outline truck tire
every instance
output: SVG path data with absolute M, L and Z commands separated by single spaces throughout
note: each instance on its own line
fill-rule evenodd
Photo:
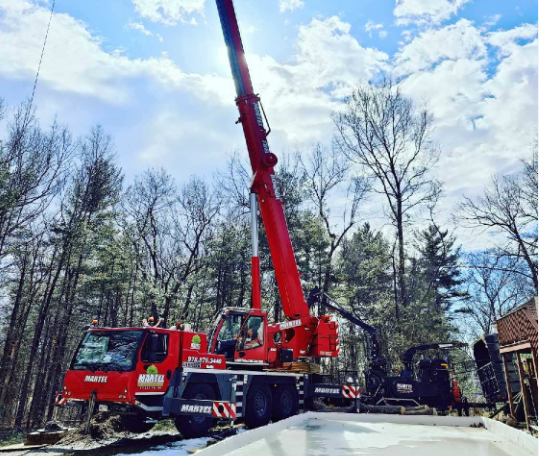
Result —
M 267 385 L 254 385 L 250 387 L 247 397 L 247 402 L 245 414 L 245 423 L 248 428 L 256 428 L 268 424 L 272 416 L 272 395 L 270 387 Z
M 275 422 L 297 414 L 299 406 L 297 390 L 294 385 L 280 385 L 275 389 L 273 405 L 273 418 Z
M 215 421 L 212 417 L 198 416 L 192 416 L 185 415 L 176 417 L 175 424 L 178 431 L 184 438 L 197 438 L 207 435 L 209 429 L 215 425 Z M 209 384 L 205 383 L 193 383 L 188 386 L 183 396 L 185 399 L 204 400 L 212 400 L 216 399 L 215 389 Z
M 134 416 L 126 415 L 127 416 L 122 416 L 121 421 L 121 426 L 126 430 L 132 433 L 138 434 L 145 433 L 151 430 L 156 423 L 145 423 L 145 417 L 138 416 Z

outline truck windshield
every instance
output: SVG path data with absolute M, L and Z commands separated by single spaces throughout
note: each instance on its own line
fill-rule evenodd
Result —
M 72 364 L 72 369 L 77 370 L 127 371 L 133 370 L 136 364 L 136 351 L 144 332 L 143 330 L 123 330 L 121 331 L 92 331 L 87 333 L 78 349 Z

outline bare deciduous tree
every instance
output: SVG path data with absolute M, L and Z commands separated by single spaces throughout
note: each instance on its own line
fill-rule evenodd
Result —
M 326 258 L 319 264 L 324 266 L 324 270 L 319 271 L 318 287 L 325 293 L 322 297 L 323 302 L 327 299 L 326 295 L 329 291 L 332 272 L 332 261 L 335 253 L 348 233 L 358 221 L 359 204 L 365 200 L 367 194 L 370 189 L 370 184 L 368 180 L 362 177 L 351 178 L 351 166 L 338 148 L 326 149 L 321 144 L 317 144 L 306 158 L 301 161 L 303 171 L 306 176 L 306 182 L 309 197 L 317 211 L 318 215 L 322 222 L 329 240 L 329 247 L 325 253 Z
M 534 153 L 534 158 L 528 162 L 524 162 L 524 171 L 517 174 L 504 176 L 494 176 L 490 184 L 485 190 L 483 195 L 475 199 L 465 198 L 461 206 L 465 224 L 471 227 L 494 231 L 504 236 L 504 240 L 497 247 L 500 253 L 510 259 L 524 262 L 527 268 L 524 272 L 533 283 L 536 291 L 538 288 L 537 242 L 537 159 Z M 524 273 L 520 269 L 519 274 Z
M 186 284 L 187 278 L 199 269 L 203 237 L 207 232 L 211 223 L 219 213 L 222 198 L 199 179 L 193 178 L 178 192 L 172 178 L 163 169 L 147 171 L 136 183 L 127 190 L 123 204 L 127 216 L 124 222 L 124 228 L 130 237 L 137 255 L 142 276 L 145 282 L 153 285 L 147 296 L 150 301 L 150 312 L 154 315 L 161 314 L 166 322 L 170 314 L 172 303 L 178 301 L 178 294 L 182 286 Z M 184 313 L 190 304 L 190 293 L 188 292 L 183 308 Z
M 467 261 L 469 268 L 466 280 L 469 297 L 459 311 L 472 316 L 472 318 L 484 334 L 491 332 L 493 323 L 500 317 L 522 303 L 529 295 L 529 289 L 523 276 L 514 274 L 514 260 L 506 257 L 495 250 L 490 250 L 483 252 L 469 255 Z
M 410 218 L 412 210 L 421 205 L 432 201 L 440 191 L 439 184 L 429 176 L 429 171 L 439 158 L 439 150 L 429 139 L 432 121 L 430 114 L 426 109 L 419 109 L 401 93 L 400 87 L 387 78 L 378 86 L 368 85 L 360 87 L 345 101 L 344 109 L 334 114 L 334 122 L 337 130 L 335 144 L 346 156 L 364 166 L 378 182 L 380 187 L 374 190 L 385 196 L 389 209 L 389 216 L 396 230 L 398 256 L 397 267 L 397 283 L 398 287 L 396 300 L 397 314 L 399 305 L 406 306 L 409 299 L 406 283 L 406 270 L 405 259 L 406 251 L 405 228 Z

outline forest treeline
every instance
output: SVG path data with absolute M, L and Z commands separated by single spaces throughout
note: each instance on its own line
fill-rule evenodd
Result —
M 6 134 L 0 141 L 0 415 L 0 426 L 21 429 L 36 428 L 52 418 L 54 394 L 87 325 L 95 318 L 104 326 L 139 326 L 143 317 L 162 317 L 170 326 L 185 313 L 196 331 L 208 331 L 216 313 L 223 307 L 251 305 L 248 188 L 251 177 L 242 153 L 231 156 L 227 167 L 211 180 L 195 177 L 177 183 L 165 169 L 148 169 L 129 183 L 124 179 L 111 138 L 100 125 L 81 138 L 74 138 L 67 127 L 56 123 L 43 129 L 26 102 L 10 109 L 0 102 L 0 111 Z M 450 227 L 439 203 L 444 186 L 433 178 L 432 169 L 443 152 L 430 138 L 433 121 L 428 112 L 410 103 L 389 80 L 376 87 L 361 87 L 344 101 L 342 109 L 333 116 L 335 135 L 332 144 L 315 144 L 309 150 L 281 156 L 276 176 L 305 292 L 317 286 L 363 320 L 381 329 L 384 352 L 395 364 L 401 351 L 413 344 L 469 337 L 470 332 L 489 332 L 495 318 L 537 293 L 537 168 L 536 143 L 531 136 L 529 158 L 514 175 L 494 176 L 481 197 L 463 200 Z M 364 336 L 360 329 L 341 322 L 342 356 L 325 369 L 353 369 L 365 365 Z M 260 229 L 263 306 L 276 321 L 283 318 L 273 268 L 264 232 Z M 453 226 L 469 228 L 479 236 L 495 232 L 488 249 L 471 253 L 461 251 Z M 369 222 L 368 206 L 383 206 L 384 221 L 377 210 L 376 230 Z M 314 311 L 325 313 L 322 302 Z

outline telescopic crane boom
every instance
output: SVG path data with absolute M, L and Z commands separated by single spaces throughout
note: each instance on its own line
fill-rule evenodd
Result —
M 277 157 L 271 152 L 267 137 L 270 130 L 259 96 L 254 92 L 232 0 L 216 0 L 236 91 L 236 104 L 240 114 L 237 122 L 242 124 L 253 174 L 251 192 L 256 194 L 266 232 L 279 290 L 284 314 L 291 320 L 309 316 L 309 311 L 301 285 L 300 278 L 280 196 L 277 187 L 274 168 L 277 163 Z M 253 297 L 254 308 L 260 305 L 260 297 L 258 284 L 259 276 L 258 257 L 253 254 L 253 280 L 254 284 Z
M 250 366 L 261 363 L 276 367 L 300 357 L 336 357 L 339 351 L 338 324 L 329 314 L 319 318 L 311 315 L 303 291 L 283 208 L 283 202 L 278 191 L 274 168 L 278 158 L 271 152 L 267 137 L 271 130 L 268 124 L 260 98 L 253 89 L 232 0 L 216 0 L 218 10 L 237 96 L 235 101 L 239 111 L 237 122 L 242 125 L 253 174 L 251 185 L 251 224 L 253 249 L 252 258 L 252 281 L 253 291 L 252 308 L 248 315 L 241 316 L 243 326 L 242 333 L 258 334 L 265 333 L 266 342 L 254 350 L 244 350 L 242 342 L 234 345 L 234 363 L 250 362 Z M 273 263 L 284 314 L 288 321 L 268 325 L 266 313 L 261 310 L 260 281 L 256 220 L 256 200 L 259 205 Z M 225 309 L 210 338 L 210 345 L 214 351 L 223 351 L 226 344 L 217 342 L 223 324 L 235 318 L 233 314 L 242 314 L 242 310 Z M 232 359 L 232 352 L 227 356 Z

